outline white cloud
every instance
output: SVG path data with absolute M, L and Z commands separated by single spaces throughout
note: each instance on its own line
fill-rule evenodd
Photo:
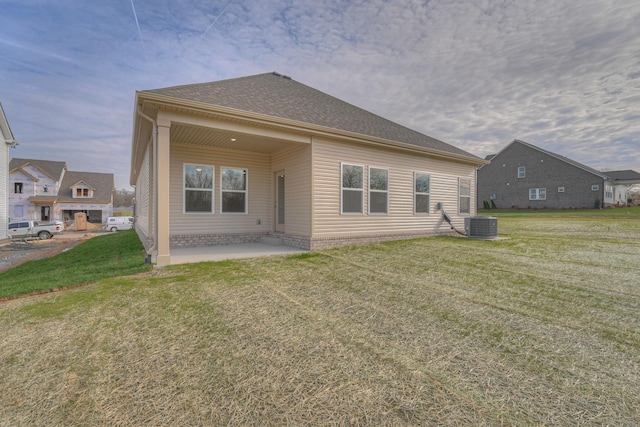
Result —
M 71 0 L 57 2 L 0 0 L 0 96 L 13 130 L 22 144 L 12 155 L 41 158 L 55 154 L 56 159 L 68 161 L 70 168 L 116 172 L 118 188 L 128 184 L 132 110 L 135 90 L 222 79 L 276 70 L 308 85 L 483 157 L 499 150 L 516 137 L 597 168 L 640 170 L 640 128 L 639 113 L 640 63 L 637 46 L 640 39 L 640 3 L 631 0 L 541 1 L 536 2 L 451 0 L 444 2 L 401 0 L 342 1 L 250 0 L 133 1 L 140 26 L 139 33 L 130 2 L 87 3 Z

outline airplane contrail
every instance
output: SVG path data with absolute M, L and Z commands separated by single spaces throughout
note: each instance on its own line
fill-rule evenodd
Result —
M 139 36 L 140 39 L 143 47 L 143 50 L 145 53 L 146 56 L 146 49 L 144 41 L 142 36 L 140 27 L 139 23 L 134 4 L 133 0 L 131 0 L 131 4 L 138 32 Z
M 222 10 L 214 19 L 211 24 L 207 27 L 201 36 L 200 39 L 201 40 L 204 38 L 207 33 L 211 28 L 224 13 L 234 0 L 230 0 L 228 3 Z

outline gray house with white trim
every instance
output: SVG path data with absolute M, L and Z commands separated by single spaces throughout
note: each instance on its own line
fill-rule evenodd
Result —
M 495 155 L 487 156 L 491 163 L 483 166 L 478 171 L 478 207 L 482 208 L 487 203 L 503 209 L 551 209 L 594 208 L 614 206 L 626 206 L 629 188 L 634 184 L 640 183 L 640 174 L 634 171 L 620 171 L 602 172 L 563 156 L 516 139 Z

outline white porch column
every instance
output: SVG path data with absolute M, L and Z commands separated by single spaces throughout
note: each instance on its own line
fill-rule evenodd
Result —
M 171 122 L 168 120 L 159 120 L 157 122 L 157 148 L 156 155 L 157 181 L 156 185 L 157 193 L 157 204 L 156 208 L 157 222 L 157 250 L 156 267 L 164 266 L 170 264 L 170 226 L 169 222 L 170 218 L 169 212 L 170 208 L 170 130 Z

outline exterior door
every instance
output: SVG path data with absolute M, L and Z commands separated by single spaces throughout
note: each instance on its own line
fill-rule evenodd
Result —
M 285 175 L 284 171 L 276 172 L 276 176 L 275 183 L 276 181 L 275 208 L 275 231 L 281 233 L 285 233 Z
M 43 221 L 50 221 L 51 219 L 50 214 L 51 216 L 51 206 L 41 206 L 41 216 L 40 220 Z

